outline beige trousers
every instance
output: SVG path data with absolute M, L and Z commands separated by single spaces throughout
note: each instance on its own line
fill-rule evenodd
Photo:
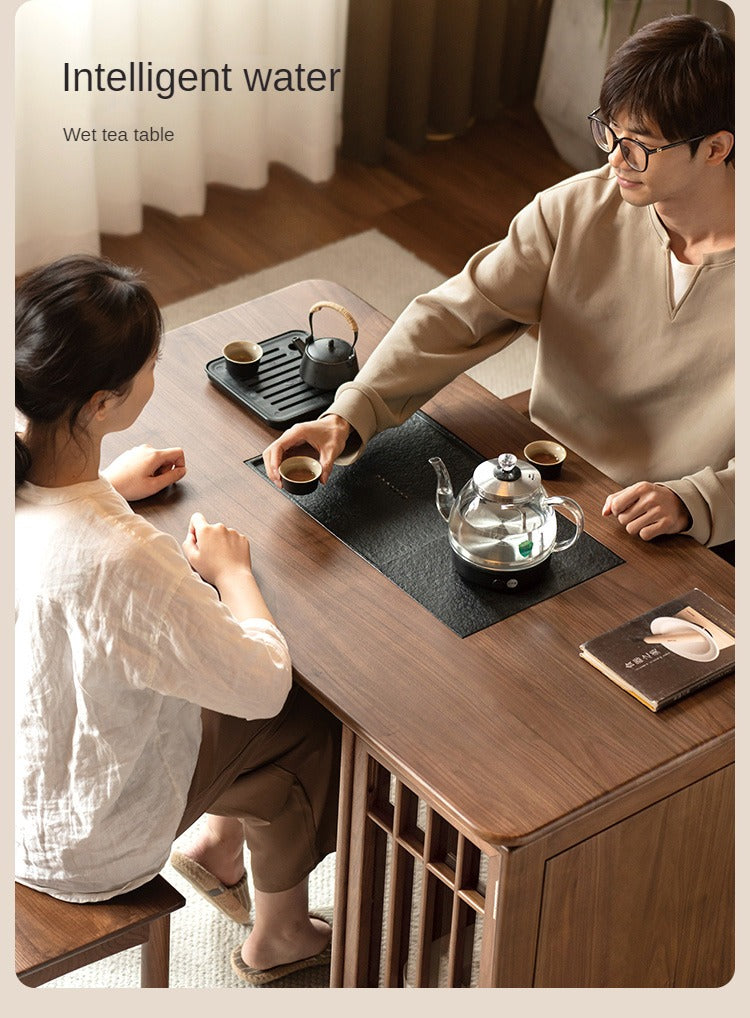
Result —
M 239 818 L 250 854 L 253 885 L 259 890 L 272 893 L 295 887 L 328 853 L 335 851 L 340 757 L 340 723 L 296 683 L 276 718 L 252 721 L 202 710 L 202 740 L 183 818 L 175 836 L 183 832 L 205 813 Z

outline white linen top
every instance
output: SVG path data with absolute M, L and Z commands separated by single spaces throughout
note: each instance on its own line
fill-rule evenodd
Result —
M 146 883 L 164 866 L 183 810 L 201 742 L 201 707 L 246 718 L 271 718 L 280 711 L 291 687 L 291 663 L 287 644 L 276 626 L 260 618 L 238 622 L 213 589 L 191 569 L 178 543 L 136 514 L 104 477 L 67 487 L 45 489 L 26 482 L 17 489 L 15 518 L 16 824 L 16 880 L 65 900 L 81 902 L 107 898 Z

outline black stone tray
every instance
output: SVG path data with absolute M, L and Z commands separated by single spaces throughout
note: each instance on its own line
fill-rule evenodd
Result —
M 509 592 L 467 584 L 455 571 L 448 540 L 448 528 L 435 505 L 436 477 L 428 457 L 439 454 L 451 476 L 456 495 L 483 457 L 420 410 L 402 425 L 372 438 L 361 458 L 349 467 L 335 467 L 327 483 L 305 497 L 282 493 L 439 619 L 463 638 L 621 564 L 624 560 L 584 532 L 571 549 L 552 556 L 550 566 L 538 584 L 529 590 Z M 573 533 L 573 523 L 558 513 L 558 531 L 562 538 Z M 266 478 L 262 455 L 244 462 Z M 498 448 L 498 453 L 522 451 Z
M 248 380 L 237 380 L 229 374 L 223 357 L 215 358 L 206 364 L 205 369 L 211 382 L 272 427 L 284 429 L 299 421 L 316 418 L 332 403 L 334 392 L 310 387 L 300 376 L 299 367 L 302 355 L 293 342 L 296 338 L 306 339 L 310 333 L 303 330 L 291 330 L 259 342 L 264 352 L 257 374 Z

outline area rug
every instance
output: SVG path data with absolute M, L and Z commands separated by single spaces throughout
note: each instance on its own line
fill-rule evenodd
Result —
M 438 285 L 445 278 L 440 272 L 373 228 L 271 268 L 241 278 L 162 309 L 167 330 L 175 328 L 304 279 L 317 278 L 330 279 L 352 290 L 391 319 L 395 319 L 412 298 Z M 186 896 L 187 906 L 171 916 L 170 985 L 175 988 L 211 989 L 222 988 L 248 988 L 232 971 L 229 960 L 233 947 L 243 939 L 242 929 L 211 907 L 167 864 L 162 875 Z M 535 357 L 535 341 L 525 336 L 510 347 L 470 371 L 470 375 L 498 396 L 506 396 L 530 387 Z M 137 987 L 140 982 L 140 948 L 134 948 L 47 983 L 47 988 L 76 989 Z M 334 895 L 335 855 L 330 855 L 310 877 L 310 908 L 318 911 L 332 908 Z M 311 968 L 267 988 L 327 987 L 328 970 Z M 202 820 L 178 839 L 177 848 L 190 844 Z

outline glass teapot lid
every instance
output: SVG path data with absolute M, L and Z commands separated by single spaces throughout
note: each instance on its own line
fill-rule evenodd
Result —
M 473 474 L 473 485 L 485 499 L 508 503 L 525 501 L 541 490 L 541 475 L 534 466 L 510 453 L 503 453 L 495 460 L 488 460 L 478 465 Z

